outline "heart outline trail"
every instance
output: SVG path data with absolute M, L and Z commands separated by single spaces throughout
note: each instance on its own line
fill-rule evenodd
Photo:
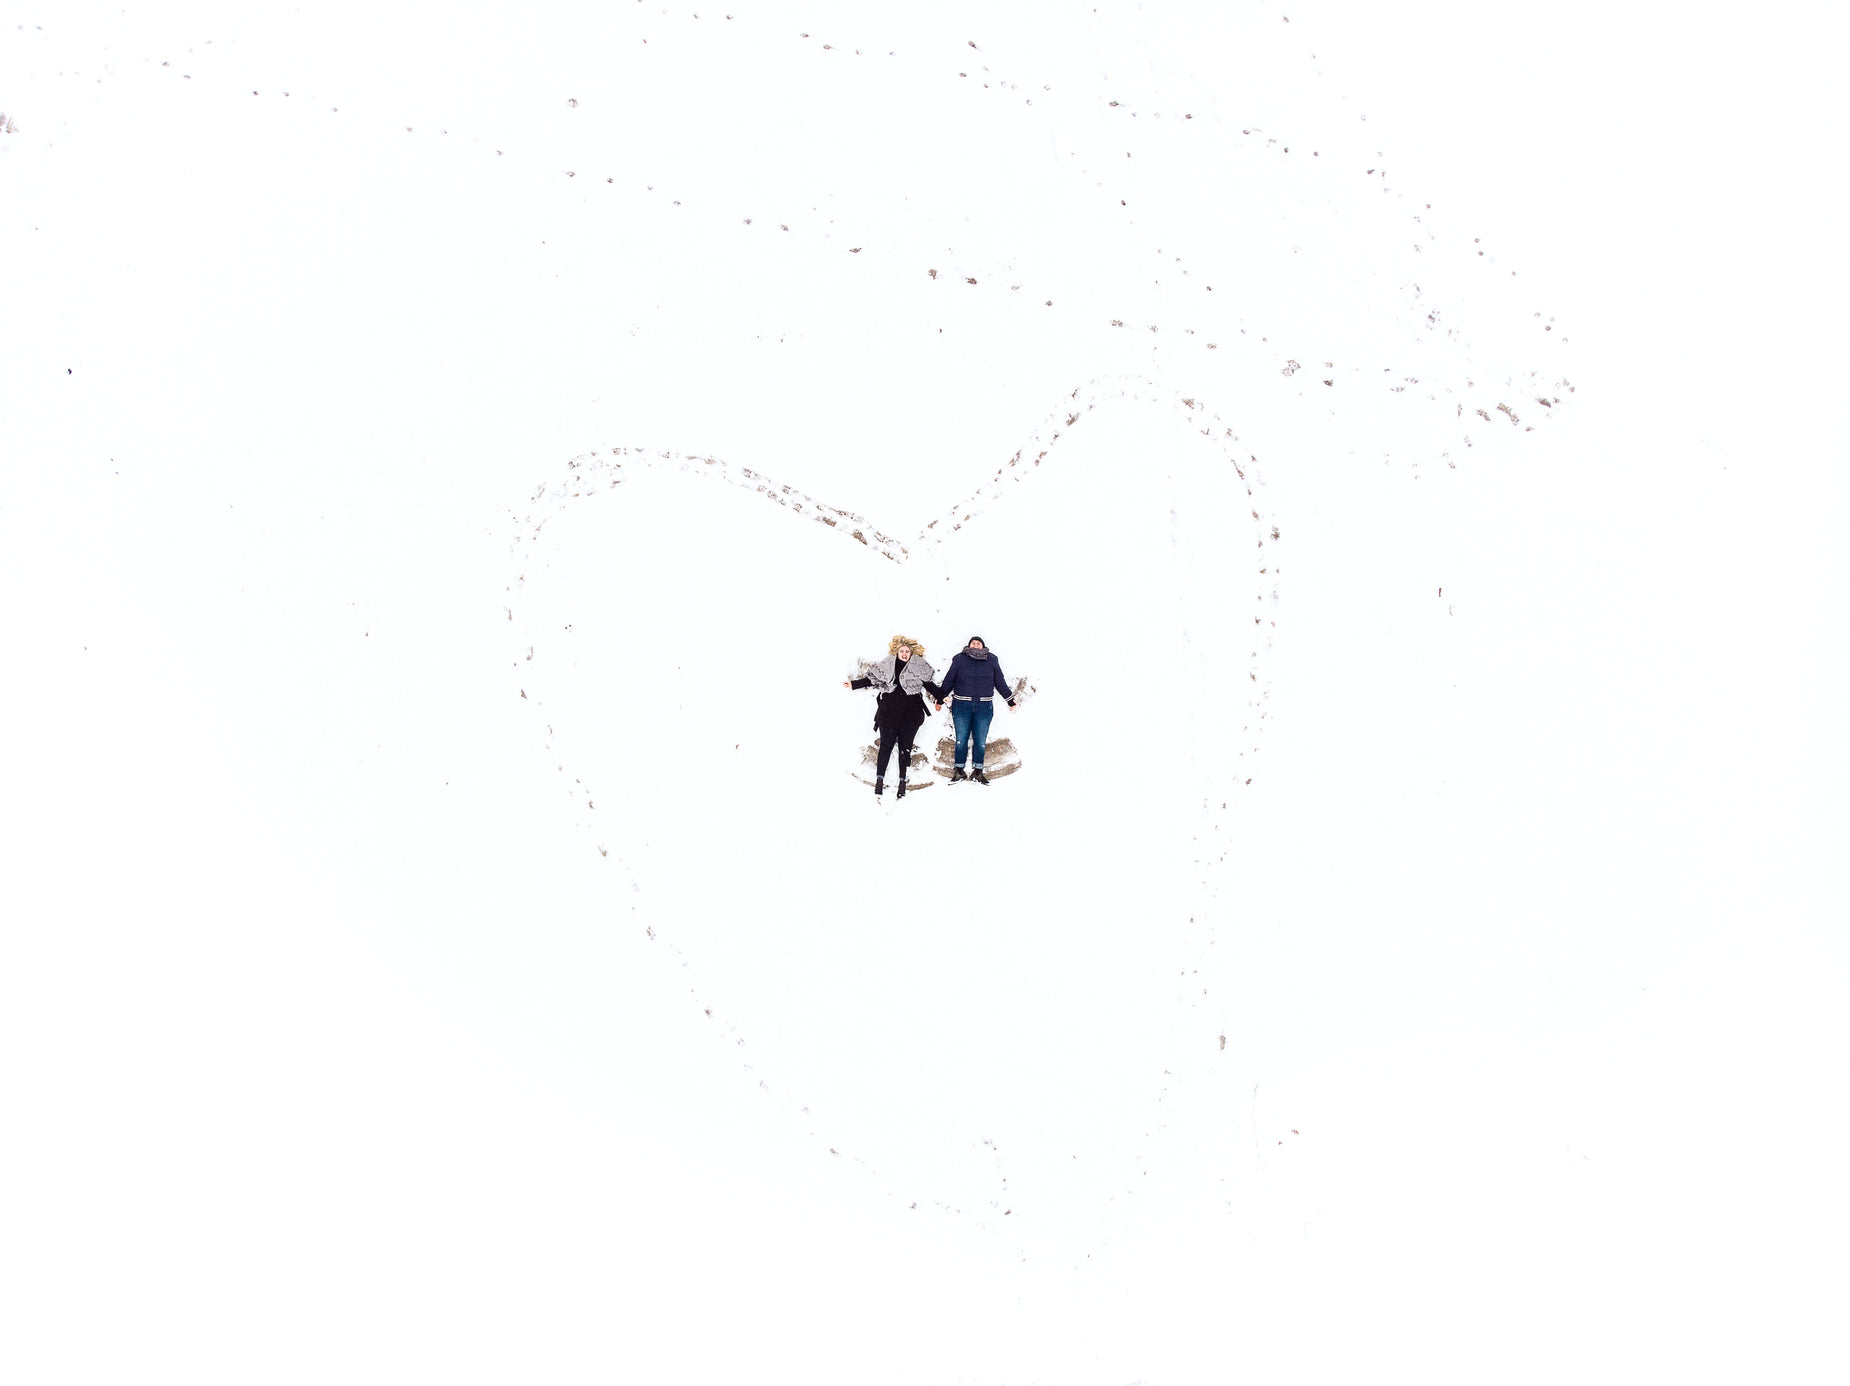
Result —
M 1105 375 L 1076 386 L 977 490 L 929 523 L 907 544 L 860 516 L 750 468 L 713 457 L 626 446 L 581 454 L 567 462 L 564 474 L 538 486 L 509 546 L 515 562 L 503 618 L 517 629 L 517 697 L 542 715 L 548 753 L 575 807 L 595 806 L 597 786 L 580 781 L 554 754 L 554 734 L 533 666 L 540 636 L 514 609 L 524 598 L 527 569 L 543 551 L 548 523 L 572 505 L 619 490 L 641 468 L 701 476 L 761 497 L 898 565 L 934 560 L 952 536 L 983 516 L 988 506 L 1041 472 L 1058 453 L 1058 443 L 1100 405 L 1117 400 L 1143 401 L 1171 408 L 1229 464 L 1242 486 L 1254 529 L 1259 602 L 1277 602 L 1278 564 L 1265 550 L 1279 542 L 1279 530 L 1261 511 L 1250 454 L 1243 460 L 1233 449 L 1241 440 L 1201 399 L 1179 395 L 1142 375 Z M 819 1146 L 865 1171 L 889 1198 L 958 1215 L 975 1212 L 979 1221 L 1007 1215 L 1008 1176 L 989 1141 L 997 1192 L 987 1213 L 895 1188 L 876 1162 L 815 1130 L 810 1109 L 786 1082 L 776 1082 L 742 1057 L 741 1066 L 759 1089 L 779 1096 Z M 747 1037 L 702 994 L 697 968 L 672 936 L 646 921 L 645 935 L 688 975 L 690 997 L 735 1048 L 746 1049 Z M 1258 637 L 1249 669 L 1248 717 L 1241 731 L 1256 736 L 1266 716 L 1269 687 L 1264 672 L 1275 616 L 1257 617 Z M 641 889 L 618 844 L 601 837 L 596 822 L 580 820 L 602 860 L 615 856 L 631 877 L 632 892 Z M 1212 945 L 1212 912 L 1204 911 L 1204 922 L 1184 962 L 1194 967 L 1206 961 Z M 1152 1098 L 1159 1110 L 1171 1086 L 1173 1065 L 1166 1067 Z M 1150 1135 L 1164 1128 L 1159 1118 Z

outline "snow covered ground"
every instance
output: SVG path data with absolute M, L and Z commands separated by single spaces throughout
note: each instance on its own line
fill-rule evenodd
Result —
M 1021 1382 L 1834 1380 L 1842 1375 L 1845 913 L 1843 448 L 1829 419 L 1842 279 L 1816 174 L 1829 84 L 1814 16 L 1793 8 L 1732 34 L 1571 6 L 1546 21 L 1461 7 L 951 6 L 889 16 L 859 5 L 274 8 L 178 3 L 19 9 L 0 31 L 0 560 L 10 589 L 0 952 L 0 1319 L 9 1379 Z M 872 705 L 839 683 L 903 631 L 938 668 L 975 632 L 1035 694 L 994 721 L 1020 772 L 878 803 L 856 777 Z

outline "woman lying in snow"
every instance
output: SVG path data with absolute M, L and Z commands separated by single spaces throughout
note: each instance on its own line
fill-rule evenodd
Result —
M 889 655 L 869 668 L 868 676 L 845 682 L 842 687 L 856 689 L 873 686 L 879 694 L 873 726 L 880 734 L 874 791 L 877 798 L 883 794 L 883 781 L 890 756 L 897 747 L 899 754 L 897 797 L 904 797 L 907 791 L 907 775 L 916 736 L 926 714 L 926 695 L 941 709 L 944 693 L 932 680 L 934 671 L 924 658 L 924 646 L 908 637 L 896 635 L 889 641 Z

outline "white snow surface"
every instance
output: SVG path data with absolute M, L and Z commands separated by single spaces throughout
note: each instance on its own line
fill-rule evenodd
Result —
M 1723 32 L 1573 4 L 1546 17 L 1443 6 L 957 6 L 282 6 L 16 6 L 0 33 L 0 557 L 9 603 L 0 869 L 0 1349 L 8 1380 L 1086 1383 L 1840 1380 L 1846 1140 L 1843 449 L 1828 414 L 1843 280 L 1821 187 L 1830 47 L 1802 9 Z M 855 777 L 873 700 L 839 685 L 901 632 L 939 669 L 976 633 L 1034 696 L 994 717 L 1021 770 L 879 803 Z

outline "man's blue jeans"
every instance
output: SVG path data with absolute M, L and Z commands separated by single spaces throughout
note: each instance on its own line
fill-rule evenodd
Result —
M 988 731 L 993 714 L 994 702 L 957 699 L 952 703 L 952 711 L 955 739 L 954 765 L 961 767 L 965 762 L 966 746 L 973 752 L 973 769 L 983 768 Z

